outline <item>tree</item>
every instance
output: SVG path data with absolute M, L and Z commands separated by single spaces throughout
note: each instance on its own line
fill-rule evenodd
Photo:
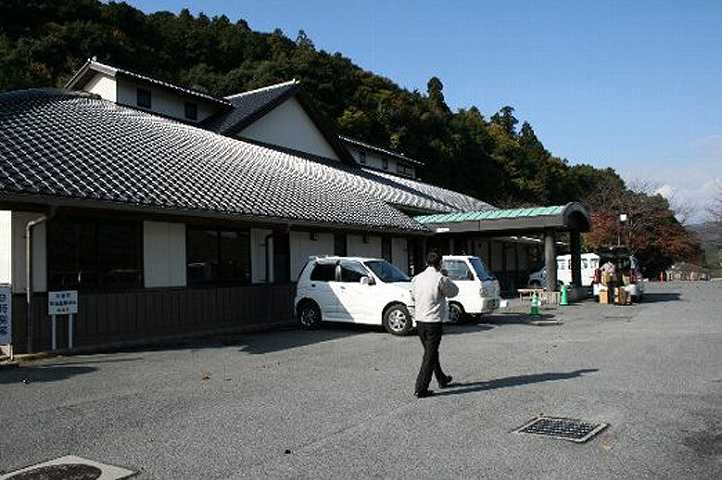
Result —
M 504 106 L 490 118 L 492 123 L 500 126 L 506 134 L 513 138 L 516 134 L 516 126 L 518 123 L 518 119 L 514 115 L 515 108 L 508 106 Z
M 450 108 L 446 105 L 443 93 L 443 84 L 439 78 L 434 76 L 430 78 L 427 84 L 427 93 L 431 109 L 435 112 L 444 115 L 450 114 Z

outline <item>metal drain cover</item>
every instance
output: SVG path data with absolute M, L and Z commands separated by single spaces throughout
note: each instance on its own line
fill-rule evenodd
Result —
M 0 480 L 122 480 L 133 476 L 135 472 L 114 466 L 100 463 L 74 456 L 65 456 L 46 462 L 28 467 L 0 476 Z
M 560 417 L 552 417 L 540 416 L 533 419 L 513 432 L 521 434 L 533 434 L 580 443 L 584 443 L 603 430 L 609 425 L 605 423 L 593 423 L 580 420 Z

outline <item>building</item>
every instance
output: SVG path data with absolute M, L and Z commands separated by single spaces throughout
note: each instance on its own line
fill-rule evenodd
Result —
M 47 314 L 47 291 L 72 289 L 80 292 L 75 345 L 85 347 L 205 333 L 233 332 L 272 327 L 292 321 L 293 283 L 309 255 L 333 254 L 384 257 L 409 272 L 421 266 L 430 241 L 442 242 L 454 251 L 473 245 L 457 238 L 461 230 L 435 224 L 435 215 L 501 211 L 480 200 L 415 180 L 417 162 L 396 153 L 337 136 L 304 96 L 299 82 L 292 81 L 220 98 L 89 60 L 63 90 L 37 89 L 0 94 L 0 281 L 13 284 L 13 340 L 16 351 L 45 350 L 49 346 L 50 326 Z M 542 216 L 544 228 L 569 228 L 559 211 L 554 221 Z M 382 158 L 381 168 L 359 162 L 359 151 Z M 515 228 L 493 229 L 494 235 L 524 231 Z M 385 155 L 390 169 L 383 169 Z

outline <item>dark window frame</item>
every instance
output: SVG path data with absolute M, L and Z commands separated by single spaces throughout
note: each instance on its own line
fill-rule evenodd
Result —
M 136 87 L 136 102 L 137 106 L 142 108 L 151 109 L 152 107 L 152 93 L 150 89 L 142 87 Z
M 76 290 L 80 292 L 112 292 L 141 290 L 145 288 L 144 255 L 144 227 L 142 221 L 127 219 L 109 221 L 105 218 L 77 215 L 55 217 L 48 222 L 46 233 L 46 267 L 47 287 L 49 291 L 62 290 Z M 123 253 L 133 252 L 132 258 L 119 268 L 108 268 L 113 263 L 113 254 L 109 249 L 108 242 L 104 241 L 103 230 L 122 227 L 131 227 L 132 250 L 127 243 L 122 249 Z M 55 236 L 60 233 L 59 228 L 66 228 L 70 225 L 70 231 L 63 232 L 74 234 L 75 238 L 69 241 L 76 249 L 73 270 L 61 268 L 63 263 L 56 261 L 60 258 L 68 258 L 69 252 L 59 252 L 61 239 Z M 132 281 L 110 282 L 109 273 L 123 274 L 134 276 Z M 82 245 L 82 229 L 86 229 L 86 233 L 92 233 L 90 243 Z M 74 282 L 56 281 L 64 275 L 72 275 L 78 280 Z M 94 282 L 83 283 L 83 272 L 86 278 L 95 278 Z M 60 227 L 58 222 L 65 222 L 64 226 Z M 81 257 L 85 257 L 85 266 Z M 114 238 L 115 234 L 108 237 Z
M 217 226 L 195 225 L 186 225 L 186 283 L 188 287 L 207 287 L 230 286 L 240 286 L 251 285 L 253 278 L 250 228 L 237 228 Z M 190 238 L 192 232 L 215 232 L 216 236 L 216 271 L 215 278 L 208 280 L 192 280 L 192 276 L 190 271 L 191 257 Z M 245 275 L 246 279 L 232 278 L 224 278 L 223 269 L 223 250 L 221 247 L 222 237 L 222 233 L 242 233 L 246 239 L 247 246 L 246 259 L 247 271 Z
M 194 121 L 198 121 L 198 104 L 193 102 L 187 102 L 187 100 L 184 104 L 185 119 Z
M 381 257 L 390 263 L 393 263 L 393 242 L 391 237 L 382 237 L 381 253 L 382 251 Z

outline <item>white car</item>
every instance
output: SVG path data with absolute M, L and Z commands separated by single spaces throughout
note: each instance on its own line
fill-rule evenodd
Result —
M 383 325 L 388 332 L 397 335 L 406 335 L 412 330 L 413 324 L 412 317 L 413 311 L 410 279 L 395 266 L 383 259 L 356 257 L 311 257 L 299 275 L 295 303 L 295 310 L 300 326 L 307 329 L 317 328 L 322 321 L 344 322 L 373 325 Z
M 463 321 L 467 315 L 478 315 L 490 313 L 499 308 L 501 303 L 499 282 L 489 273 L 484 263 L 479 257 L 463 255 L 451 255 L 442 257 L 442 268 L 446 270 L 448 277 L 459 287 L 459 294 L 449 300 L 449 323 L 457 323 Z

